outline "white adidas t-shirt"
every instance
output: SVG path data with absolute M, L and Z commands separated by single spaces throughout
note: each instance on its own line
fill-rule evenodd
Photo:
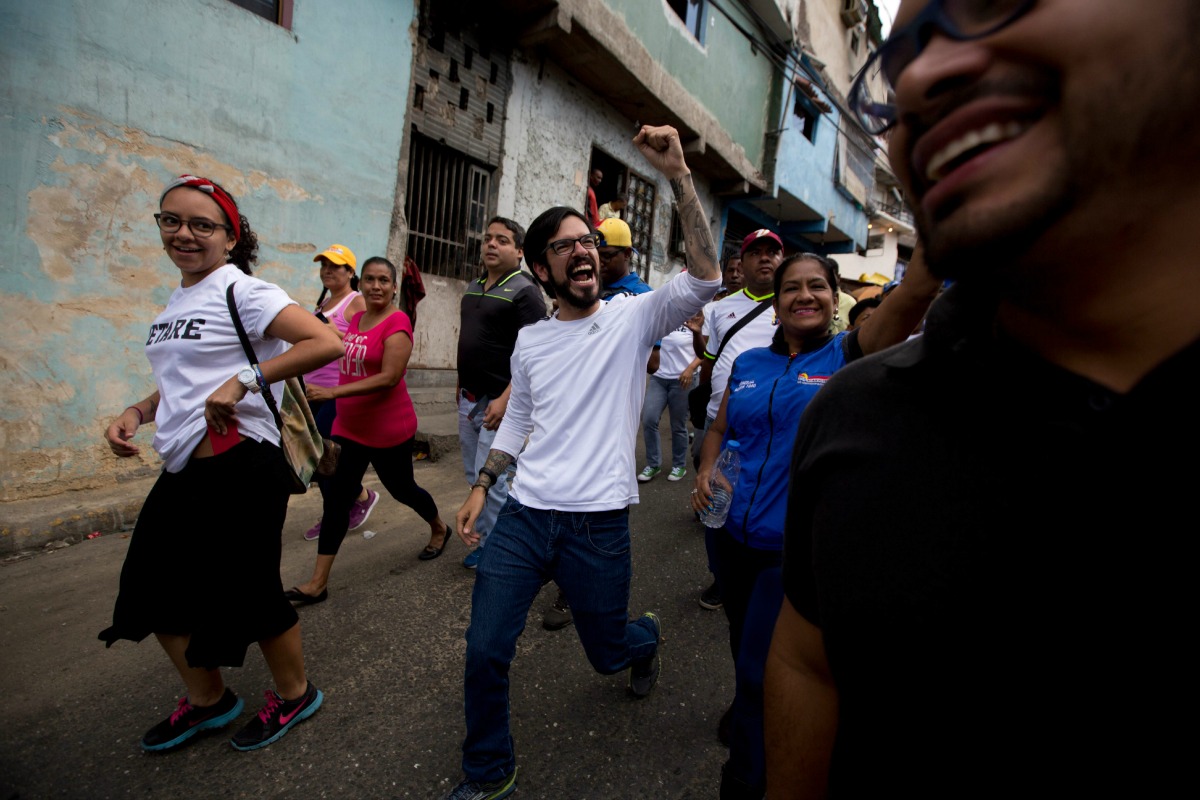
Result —
M 711 375 L 712 395 L 706 410 L 707 417 L 715 419 L 736 357 L 746 350 L 770 346 L 777 326 L 775 308 L 768 308 L 760 313 L 737 332 L 726 345 L 713 367 Z M 739 320 L 758 306 L 760 301 L 750 298 L 744 290 L 740 290 L 706 307 L 704 320 L 703 333 L 708 336 L 706 350 L 709 360 L 716 354 L 726 334 Z
M 513 455 L 520 454 L 520 464 L 510 494 L 519 502 L 532 508 L 587 512 L 621 509 L 639 501 L 634 454 L 646 384 L 645 366 L 655 342 L 695 314 L 720 287 L 720 280 L 701 281 L 683 272 L 661 288 L 648 294 L 615 296 L 587 318 L 569 321 L 552 318 L 521 328 L 511 360 L 512 388 L 507 410 L 492 447 Z M 528 447 L 520 450 L 528 435 Z
M 235 301 L 244 328 L 261 364 L 291 347 L 286 341 L 266 336 L 266 330 L 278 314 L 294 301 L 279 287 L 242 273 L 235 265 L 228 264 L 211 273 L 195 286 L 176 288 L 163 312 L 154 320 L 145 347 L 160 394 L 160 404 L 155 415 L 156 431 L 152 445 L 163 458 L 166 471 L 180 472 L 206 432 L 204 401 L 223 383 L 249 364 L 228 311 L 225 293 L 230 282 L 236 282 Z M 249 438 L 279 444 L 279 434 L 274 418 L 261 395 L 249 393 L 235 408 L 239 433 Z M 271 386 L 278 403 L 281 399 L 283 384 L 279 381 Z

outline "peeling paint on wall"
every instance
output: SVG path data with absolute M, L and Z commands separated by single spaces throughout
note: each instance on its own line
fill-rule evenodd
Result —
M 163 183 L 185 171 L 209 176 L 234 193 L 260 239 L 258 274 L 299 298 L 315 297 L 321 288 L 312 256 L 336 239 L 365 254 L 385 251 L 391 217 L 411 62 L 409 50 L 383 46 L 409 37 L 413 3 L 393 0 L 342 0 L 337 4 L 297 4 L 293 31 L 278 29 L 232 5 L 170 0 L 113 0 L 101 13 L 85 0 L 51 0 L 6 11 L 0 58 L 7 68 L 0 90 L 0 141 L 0 309 L 7 333 L 0 366 L 0 502 L 107 485 L 157 468 L 150 426 L 136 436 L 143 456 L 116 460 L 101 439 L 110 418 L 154 389 L 142 348 L 148 327 L 178 284 L 178 272 L 164 254 L 153 217 Z M 320 34 L 332 31 L 363 46 L 352 53 L 330 53 Z M 212 41 L 218 35 L 226 45 L 219 60 L 191 48 L 190 41 Z M 363 66 L 394 78 L 362 85 Z M 185 42 L 171 34 L 181 27 L 195 34 Z M 336 101 L 343 114 L 324 114 Z

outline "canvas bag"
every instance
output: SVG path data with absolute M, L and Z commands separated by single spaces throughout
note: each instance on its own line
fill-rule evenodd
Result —
M 299 377 L 285 379 L 281 403 L 277 405 L 272 392 L 268 390 L 263 391 L 262 395 L 273 415 L 280 433 L 280 445 L 288 465 L 291 478 L 290 493 L 303 495 L 322 461 L 326 449 L 307 401 L 303 384 Z M 250 343 L 237 310 L 234 295 L 235 282 L 229 285 L 226 295 L 227 305 L 240 341 L 251 366 L 258 366 L 257 356 Z

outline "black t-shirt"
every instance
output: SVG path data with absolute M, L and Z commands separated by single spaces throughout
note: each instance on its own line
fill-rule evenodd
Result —
M 1126 796 L 1155 796 L 1188 782 L 1179 712 L 1194 709 L 1194 598 L 1190 534 L 1195 531 L 1195 376 L 1200 365 L 1200 342 L 1175 355 L 1123 396 L 1067 372 L 992 334 L 993 305 L 958 285 L 933 306 L 926 336 L 843 368 L 808 406 L 796 438 L 785 537 L 785 589 L 793 607 L 821 629 L 839 697 L 839 725 L 830 778 L 833 797 Z
M 460 385 L 473 395 L 495 397 L 502 393 L 511 380 L 510 361 L 519 329 L 546 317 L 546 309 L 541 290 L 529 275 L 514 269 L 491 287 L 485 287 L 486 275 L 470 283 L 461 301 L 460 334 L 458 344 L 457 364 Z

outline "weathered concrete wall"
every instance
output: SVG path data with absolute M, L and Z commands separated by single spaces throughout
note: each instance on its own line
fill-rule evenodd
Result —
M 650 166 L 632 144 L 633 122 L 623 117 L 593 93 L 576 85 L 562 69 L 519 51 L 513 55 L 513 89 L 508 101 L 503 155 L 499 171 L 497 213 L 514 219 L 526 226 L 549 206 L 566 205 L 582 210 L 586 176 L 593 146 L 599 147 L 640 174 L 656 181 L 656 205 L 649 284 L 659 287 L 684 265 L 667 257 L 670 229 L 672 196 L 669 184 Z M 429 369 L 455 369 L 459 326 L 459 304 L 466 285 L 463 281 L 426 276 L 424 280 L 427 296 L 420 304 L 412 360 L 412 366 Z M 703 176 L 694 175 L 698 192 L 716 231 L 717 207 Z
M 296 0 L 292 32 L 221 0 L 43 0 L 0 3 L 0 105 L 0 226 L 0 313 L 6 321 L 5 347 L 0 357 L 0 501 L 103 485 L 152 465 L 153 459 L 117 461 L 100 441 L 107 420 L 153 387 L 141 347 L 148 325 L 179 280 L 163 252 L 152 217 L 162 183 L 185 170 L 211 176 L 235 194 L 261 240 L 258 275 L 278 283 L 307 305 L 320 289 L 311 256 L 334 240 L 350 245 L 362 259 L 386 247 L 410 75 L 412 6 L 411 0 Z
M 506 144 L 499 186 L 499 209 L 526 225 L 550 206 L 565 205 L 582 210 L 586 179 L 593 146 L 599 147 L 643 176 L 656 182 L 656 200 L 649 284 L 659 286 L 684 265 L 667 257 L 673 197 L 668 181 L 655 171 L 632 143 L 634 122 L 619 114 L 591 92 L 578 86 L 556 65 L 542 65 L 517 52 L 513 58 L 514 86 L 509 101 L 505 135 Z M 715 235 L 718 209 L 703 176 L 693 173 L 700 200 L 709 212 Z
M 849 51 L 849 32 L 840 16 L 843 0 L 806 0 L 804 20 L 810 40 L 806 45 L 826 64 L 826 74 L 843 96 L 848 95 L 852 79 L 866 59 L 867 45 L 863 42 L 857 55 Z
M 767 110 L 771 92 L 773 67 L 761 50 L 757 50 L 727 18 L 710 7 L 706 11 L 704 42 L 697 42 L 664 0 L 606 0 L 609 6 L 622 17 L 653 57 L 673 76 L 718 120 L 734 141 L 744 149 L 747 158 L 761 169 Z M 757 27 L 737 3 L 724 3 L 724 7 L 749 31 Z
M 457 369 L 457 345 L 460 328 L 460 302 L 467 285 L 465 281 L 435 276 L 425 275 L 422 280 L 427 294 L 418 306 L 418 320 L 414 330 L 414 346 L 410 361 L 411 368 L 436 369 Z

